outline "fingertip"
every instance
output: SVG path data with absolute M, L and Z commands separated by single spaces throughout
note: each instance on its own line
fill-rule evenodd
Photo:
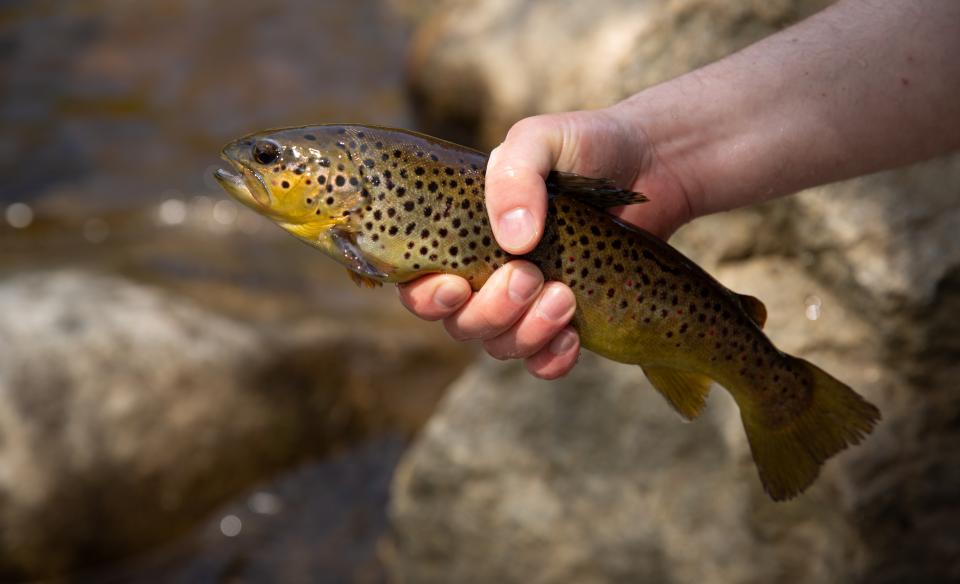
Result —
M 544 380 L 552 380 L 565 376 L 570 372 L 579 360 L 580 350 L 579 336 L 573 328 L 568 327 L 559 333 L 547 346 L 525 361 L 525 368 L 533 375 Z
M 438 320 L 446 317 L 457 311 L 469 298 L 472 291 L 468 281 L 458 276 L 443 274 L 435 274 L 423 277 L 408 283 L 400 284 L 397 287 L 401 303 L 418 317 L 428 320 Z
M 531 122 L 529 118 L 514 125 L 508 134 L 506 140 L 492 151 L 488 160 L 485 183 L 486 204 L 495 238 L 500 246 L 507 252 L 517 255 L 529 252 L 536 246 L 543 232 L 546 209 L 547 192 L 544 180 L 552 168 L 559 152 L 551 131 L 542 123 Z

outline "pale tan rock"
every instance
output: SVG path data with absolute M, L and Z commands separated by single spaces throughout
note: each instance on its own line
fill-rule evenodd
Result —
M 438 347 L 434 341 L 403 329 L 359 323 L 350 326 L 308 317 L 301 326 L 271 327 L 221 316 L 175 294 L 118 277 L 71 270 L 24 274 L 0 282 L 0 501 L 0 579 L 18 581 L 73 572 L 129 556 L 173 539 L 201 521 L 212 508 L 254 483 L 303 460 L 387 431 L 400 435 L 412 433 L 464 361 L 451 342 Z
M 885 418 L 866 442 L 831 459 L 818 482 L 796 501 L 777 505 L 762 496 L 735 406 L 723 391 L 713 391 L 707 412 L 692 425 L 681 425 L 636 369 L 587 356 L 569 378 L 549 384 L 530 379 L 518 366 L 485 362 L 464 375 L 398 471 L 393 490 L 392 514 L 396 535 L 389 566 L 401 582 L 533 582 L 862 582 L 949 581 L 960 578 L 960 504 L 960 399 L 956 390 L 960 371 L 960 158 L 956 156 L 815 189 L 761 206 L 702 218 L 680 230 L 671 241 L 733 290 L 758 296 L 768 306 L 768 334 L 782 350 L 809 358 L 880 406 Z M 680 0 L 664 2 L 538 3 L 494 1 L 442 4 L 418 25 L 410 77 L 429 128 L 468 122 L 462 132 L 476 144 L 493 146 L 515 119 L 540 112 L 603 106 L 742 47 L 825 4 L 813 1 L 772 2 Z

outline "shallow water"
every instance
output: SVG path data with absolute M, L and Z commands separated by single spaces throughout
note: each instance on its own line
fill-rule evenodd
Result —
M 276 327 L 308 315 L 322 319 L 374 323 L 442 333 L 404 313 L 390 289 L 357 291 L 340 267 L 229 200 L 212 178 L 221 145 L 242 134 L 270 127 L 340 121 L 410 126 L 403 84 L 403 58 L 407 32 L 377 1 L 287 0 L 266 3 L 223 0 L 24 0 L 0 3 L 0 239 L 0 283 L 18 272 L 68 267 L 114 273 L 182 295 L 211 310 L 233 318 Z M 79 581 L 277 581 L 327 581 L 319 573 L 342 580 L 379 581 L 384 578 L 375 553 L 386 528 L 384 513 L 388 479 L 412 428 L 422 423 L 433 403 L 398 404 L 396 408 L 412 413 L 397 427 L 364 438 L 362 443 L 333 445 L 331 461 L 314 461 L 257 487 L 282 498 L 282 514 L 251 512 L 247 493 L 211 514 L 211 523 L 145 557 L 121 558 L 116 566 L 77 567 Z M 228 514 L 244 521 L 240 535 L 230 537 L 220 521 Z
M 267 127 L 350 120 L 403 126 L 408 119 L 401 84 L 404 31 L 376 1 L 288 0 L 267 3 L 220 0 L 74 0 L 24 0 L 0 4 L 0 82 L 2 86 L 0 153 L 0 202 L 25 201 L 46 208 L 90 211 L 114 206 L 138 206 L 179 193 L 218 192 L 209 176 L 220 146 L 235 136 Z

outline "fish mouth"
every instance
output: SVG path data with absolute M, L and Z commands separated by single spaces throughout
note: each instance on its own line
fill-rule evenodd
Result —
M 241 203 L 257 211 L 262 212 L 270 207 L 271 198 L 261 176 L 257 172 L 225 155 L 221 157 L 230 164 L 233 170 L 219 169 L 214 172 L 214 177 L 229 195 Z

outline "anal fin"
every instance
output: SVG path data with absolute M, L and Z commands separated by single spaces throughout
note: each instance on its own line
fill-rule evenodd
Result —
M 660 366 L 643 366 L 643 371 L 651 383 L 666 399 L 675 410 L 687 420 L 694 420 L 703 410 L 712 380 L 701 374 Z

